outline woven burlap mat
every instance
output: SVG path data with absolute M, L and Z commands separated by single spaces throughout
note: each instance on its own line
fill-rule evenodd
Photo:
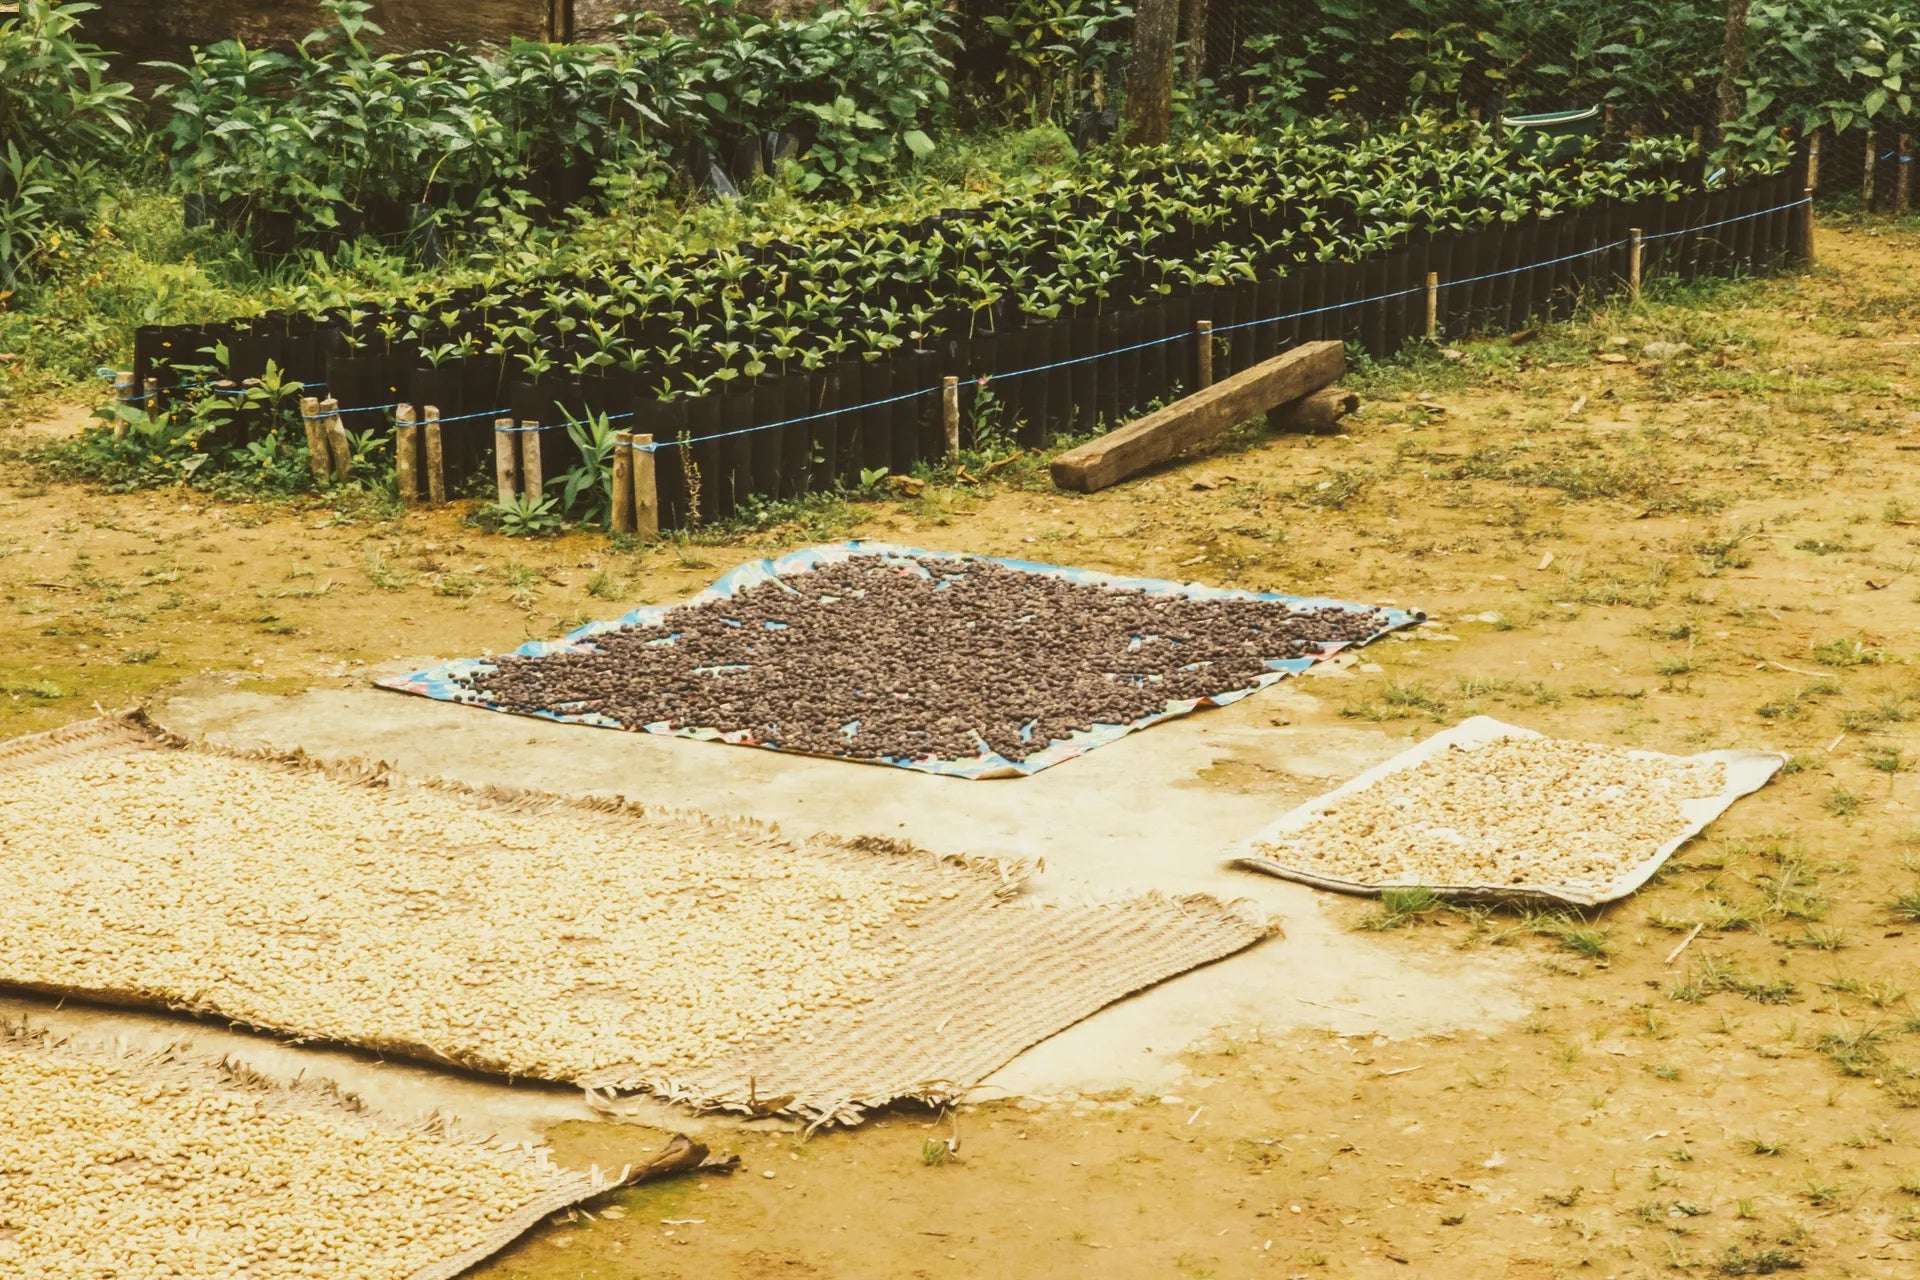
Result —
M 196 1055 L 184 1043 L 153 1051 L 87 1045 L 35 1028 L 0 1020 L 0 1072 L 9 1057 L 30 1054 L 104 1067 L 141 1089 L 184 1086 L 209 1097 L 259 1107 L 321 1115 L 368 1128 L 407 1133 L 433 1142 L 458 1145 L 502 1168 L 538 1179 L 537 1193 L 475 1237 L 470 1231 L 456 1234 L 479 1242 L 462 1247 L 450 1243 L 447 1255 L 409 1273 L 403 1280 L 451 1280 L 506 1247 L 549 1216 L 616 1188 L 619 1181 L 559 1168 L 527 1146 L 465 1136 L 452 1123 L 437 1115 L 419 1123 L 407 1123 L 373 1113 L 357 1096 L 340 1090 L 331 1081 L 302 1079 L 287 1083 L 271 1080 L 230 1059 L 216 1060 Z M 301 1188 L 259 1185 L 256 1199 L 236 1208 L 251 1213 L 299 1214 L 302 1198 Z M 175 1196 L 163 1188 L 144 1186 L 134 1192 L 153 1201 L 132 1208 L 136 1217 L 148 1208 L 164 1215 Z M 90 1128 L 87 1139 L 100 1149 L 131 1150 L 133 1144 Z M 444 1222 L 449 1235 L 455 1235 L 462 1219 L 450 1213 Z M 219 1162 L 224 1154 L 216 1148 L 206 1155 Z
M 948 1103 L 1025 1049 L 1125 996 L 1248 947 L 1273 932 L 1272 924 L 1239 906 L 1204 897 L 1141 896 L 1079 903 L 1034 903 L 1018 893 L 1029 867 L 932 855 L 891 841 L 808 839 L 805 848 L 814 857 L 885 863 L 888 875 L 940 890 L 912 921 L 913 956 L 890 977 L 862 991 L 861 1006 L 812 1018 L 798 1035 L 716 1050 L 711 1060 L 667 1074 L 614 1063 L 568 1082 L 602 1090 L 648 1092 L 695 1108 L 789 1115 L 815 1122 L 854 1123 L 872 1108 L 903 1099 Z M 424 786 L 451 792 L 476 805 L 567 806 L 615 821 L 662 818 L 625 800 L 572 798 L 431 780 L 398 781 L 380 765 L 314 762 L 297 753 L 239 752 L 175 739 L 134 713 L 90 722 L 0 746 L 0 776 L 81 754 L 157 750 L 208 752 L 270 768 L 321 770 L 344 787 Z M 146 992 L 48 987 L 10 969 L 0 956 L 0 984 L 117 1003 L 166 1007 L 246 1023 L 244 1012 Z M 359 1047 L 481 1070 L 498 1070 L 482 1057 L 384 1040 L 348 1039 Z M 673 819 L 737 832 L 744 844 L 778 834 L 759 825 L 677 813 Z M 313 1033 L 301 1026 L 264 1026 L 257 1029 L 299 1036 Z

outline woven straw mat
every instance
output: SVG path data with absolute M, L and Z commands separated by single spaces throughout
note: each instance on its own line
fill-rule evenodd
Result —
M 481 1037 L 405 1034 L 407 1009 L 383 1010 L 382 1033 L 343 1021 L 366 995 L 364 986 L 328 999 L 335 1013 L 326 1021 L 271 999 L 271 984 L 248 976 L 247 939 L 236 936 L 231 955 L 201 955 L 196 948 L 165 947 L 165 921 L 153 921 L 154 943 L 136 931 L 103 929 L 88 910 L 89 888 L 81 868 L 38 868 L 26 881 L 41 899 L 31 909 L 58 911 L 63 947 L 136 959 L 145 946 L 165 961 L 133 987 L 46 973 L 0 946 L 0 985 L 126 1005 L 167 1007 L 278 1033 L 496 1073 L 533 1075 L 602 1090 L 647 1092 L 697 1108 L 782 1114 L 825 1123 L 855 1123 L 869 1109 L 899 1099 L 947 1103 L 1027 1048 L 1127 995 L 1245 948 L 1274 932 L 1271 924 L 1241 906 L 1203 897 L 1144 896 L 1079 903 L 1032 904 L 1019 894 L 1028 866 L 935 855 L 887 840 L 783 837 L 775 828 L 681 812 L 656 812 L 620 799 L 585 799 L 399 778 L 381 766 L 318 763 L 298 754 L 245 753 L 174 739 L 135 711 L 0 744 L 0 789 L 28 786 L 35 771 L 86 756 L 114 757 L 157 751 L 243 761 L 250 770 L 320 773 L 330 785 L 357 790 L 365 807 L 414 787 L 457 797 L 462 804 L 620 825 L 621 848 L 637 858 L 671 840 L 725 840 L 746 875 L 766 850 L 800 851 L 824 868 L 855 869 L 920 895 L 898 933 L 913 937 L 906 958 L 861 992 L 858 1008 L 824 1008 L 777 1035 L 706 1044 L 697 1056 L 661 1067 L 639 1044 L 585 1070 L 562 1073 L 525 1070 L 491 1056 Z M 615 992 L 599 989 L 581 999 L 649 1001 L 642 981 Z M 95 821 L 137 830 L 140 815 L 95 814 Z M 266 919 L 252 927 L 298 933 L 298 922 Z M 376 951 L 383 939 L 341 937 L 338 943 Z M 0 831 L 0 882 L 7 878 L 5 833 Z M 539 882 L 512 887 L 538 903 Z M 228 905 L 245 884 L 218 885 Z M 91 887 L 98 895 L 116 891 L 110 880 Z M 124 857 L 138 859 L 141 845 L 129 841 Z M 480 1028 L 512 1015 L 500 1008 Z M 9 907 L 0 900 L 0 937 Z
M 243 1132 L 269 1117 L 315 1122 L 304 1133 L 309 1147 L 382 1183 L 391 1197 L 419 1196 L 427 1206 L 415 1224 L 425 1232 L 406 1244 L 355 1220 L 352 1208 L 316 1223 L 312 1248 L 351 1256 L 376 1269 L 357 1273 L 380 1280 L 451 1280 L 499 1251 L 550 1215 L 613 1189 L 618 1181 L 557 1167 L 542 1149 L 466 1137 L 441 1116 L 410 1124 L 377 1115 L 327 1081 L 276 1082 L 232 1061 L 201 1058 L 178 1044 L 155 1053 L 81 1044 L 0 1020 L 0 1074 L 23 1078 L 31 1060 L 36 1091 L 49 1093 L 44 1105 L 17 1121 L 43 1128 L 57 1097 L 83 1087 L 92 1102 L 69 1151 L 58 1133 L 43 1135 L 45 1168 L 14 1169 L 31 1183 L 56 1186 L 76 1175 L 72 1160 L 111 1150 L 123 1159 L 91 1170 L 87 1201 L 107 1215 L 83 1228 L 90 1261 L 104 1274 L 143 1275 L 140 1260 L 115 1251 L 135 1238 L 154 1245 L 174 1230 L 182 1247 L 204 1249 L 203 1231 L 222 1232 L 224 1222 L 312 1218 L 312 1188 L 233 1174 L 251 1158 L 245 1150 L 199 1149 L 188 1136 L 171 1152 L 148 1150 L 138 1127 L 122 1132 L 111 1117 L 132 1115 L 157 1092 L 186 1097 L 198 1107 L 241 1117 L 224 1132 Z M 382 1134 L 428 1146 L 463 1171 L 463 1183 L 481 1195 L 491 1171 L 498 1171 L 501 1210 L 482 1214 L 463 1197 L 445 1200 L 417 1184 L 396 1150 L 394 1168 L 381 1169 Z M 150 1159 L 199 1175 L 202 1157 L 210 1159 L 189 1216 L 174 1226 L 163 1225 L 178 1211 L 179 1195 L 145 1172 Z M 283 1131 L 261 1124 L 261 1141 Z M 130 1226 L 125 1235 L 112 1229 L 117 1220 Z M 103 1197 L 109 1180 L 120 1185 Z M 15 1274 L 2 1260 L 0 1274 Z

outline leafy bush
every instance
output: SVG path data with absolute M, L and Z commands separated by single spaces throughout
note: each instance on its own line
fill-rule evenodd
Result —
M 1745 82 L 1746 108 L 1741 128 L 1750 140 L 1779 122 L 1805 130 L 1824 128 L 1840 131 L 1913 118 L 1916 104 L 1910 78 L 1920 67 L 1920 9 L 1872 0 L 1761 0 L 1750 11 L 1750 74 Z
M 1067 122 L 1090 107 L 1102 105 L 1106 87 L 1118 81 L 1134 10 L 1119 0 L 1016 0 L 1003 12 L 983 16 L 982 61 L 997 64 L 994 78 L 1007 95 L 1009 109 L 1025 114 L 1031 123 Z
M 51 0 L 22 0 L 17 16 L 0 18 L 0 288 L 9 288 L 43 256 L 59 256 L 63 230 L 82 232 L 110 176 L 102 165 L 114 148 L 134 138 L 135 130 L 130 114 L 131 86 L 107 80 L 107 65 L 101 50 L 75 37 L 82 15 L 98 7 L 90 3 L 55 3 Z
M 268 226 L 263 242 L 280 249 L 318 233 L 404 232 L 418 222 L 415 206 L 487 209 L 505 205 L 559 207 L 587 195 L 595 174 L 663 166 L 677 150 L 696 143 L 721 156 L 778 129 L 814 144 L 801 160 L 801 189 L 857 190 L 934 147 L 929 134 L 945 104 L 951 20 L 934 0 L 882 0 L 865 7 L 820 6 L 804 17 L 764 20 L 745 13 L 735 0 L 693 0 L 698 38 L 684 37 L 644 18 L 624 17 L 609 45 L 555 45 L 516 40 L 503 50 L 376 54 L 368 42 L 381 33 L 365 0 L 322 0 L 329 21 L 288 55 L 227 41 L 197 51 L 190 65 L 154 63 L 179 77 L 157 91 L 175 111 L 159 133 L 179 189 L 207 198 L 222 217 Z
M 1303 4 L 1259 6 L 1230 71 L 1202 96 L 1212 118 L 1240 127 L 1267 127 L 1336 111 L 1375 120 L 1413 111 L 1496 113 L 1606 106 L 1620 123 L 1652 131 L 1715 124 L 1724 49 L 1726 5 L 1710 0 L 1310 0 Z M 1778 150 L 1780 127 L 1839 129 L 1914 118 L 1911 75 L 1920 61 L 1920 7 L 1880 0 L 1756 0 L 1750 11 L 1744 116 L 1727 136 L 1755 153 Z
M 879 0 L 869 5 L 817 5 L 806 18 L 767 20 L 748 14 L 737 0 L 695 0 L 688 7 L 697 19 L 696 48 L 682 65 L 686 83 L 697 87 L 711 115 L 682 125 L 708 144 L 784 130 L 814 141 L 804 163 L 800 188 L 854 191 L 889 173 L 906 157 L 924 158 L 935 149 L 928 134 L 946 105 L 953 25 L 947 10 L 935 0 Z M 656 65 L 669 62 L 669 50 L 628 37 L 627 47 L 652 53 Z
M 1705 0 L 1311 0 L 1304 4 L 1261 6 L 1231 76 L 1216 88 L 1227 111 L 1262 123 L 1341 110 L 1374 119 L 1422 110 L 1499 112 L 1608 105 L 1649 126 L 1690 125 L 1709 112 L 1721 63 L 1725 5 Z
M 263 377 L 238 385 L 217 380 L 218 363 L 182 369 L 191 379 L 162 405 L 151 401 L 143 405 L 108 404 L 96 411 L 94 422 L 73 439 L 55 444 L 41 454 L 41 459 L 54 473 L 98 481 L 115 490 L 132 490 L 181 483 L 219 491 L 288 494 L 312 487 L 304 429 L 299 406 L 302 387 L 270 363 Z M 356 464 L 373 464 L 382 443 L 364 439 L 355 445 Z M 225 353 L 215 348 L 215 361 L 224 361 Z

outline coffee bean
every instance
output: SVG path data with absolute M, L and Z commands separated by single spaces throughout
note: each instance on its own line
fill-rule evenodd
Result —
M 865 758 L 972 758 L 983 740 L 991 751 L 1017 762 L 1094 725 L 1125 725 L 1179 702 L 1250 688 L 1268 671 L 1264 660 L 1313 654 L 1327 641 L 1360 641 L 1385 626 L 1385 614 L 1364 607 L 1295 610 L 1273 601 L 1193 599 L 1083 584 L 981 562 L 924 562 L 871 555 L 757 584 L 727 600 L 673 608 L 658 625 L 601 633 L 590 652 L 502 658 L 469 683 L 483 698 L 510 710 L 594 711 L 632 729 L 663 720 L 677 728 L 709 728 L 810 753 Z M 842 726 L 860 722 L 850 740 Z

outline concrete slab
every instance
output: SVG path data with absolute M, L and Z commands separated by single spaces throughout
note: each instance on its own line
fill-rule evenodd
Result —
M 1240 703 L 1154 727 L 1031 778 L 974 782 L 685 740 L 561 725 L 420 700 L 363 686 L 318 689 L 287 697 L 252 694 L 211 678 L 189 686 L 150 710 L 166 728 L 233 746 L 300 747 L 318 756 L 377 758 L 404 772 L 570 792 L 620 794 L 645 802 L 751 816 L 793 829 L 896 836 L 939 850 L 1045 860 L 1033 892 L 1061 896 L 1147 891 L 1245 898 L 1283 920 L 1285 936 L 1121 1002 L 1025 1053 L 982 1085 L 977 1095 L 1054 1097 L 1117 1090 L 1169 1092 L 1183 1076 L 1178 1053 L 1214 1032 L 1281 1034 L 1306 1026 L 1389 1038 L 1495 1028 L 1523 1017 L 1530 1007 L 1520 969 L 1503 955 L 1419 952 L 1352 932 L 1328 916 L 1319 894 L 1299 886 L 1225 868 L 1230 849 L 1278 813 L 1394 754 L 1406 741 L 1372 727 L 1296 727 L 1293 722 L 1314 708 L 1313 680 L 1285 682 Z M 436 1074 L 349 1061 L 357 1087 L 376 1088 L 364 1071 L 409 1073 L 395 1087 L 400 1097 Z M 495 1107 L 469 1092 L 493 1087 L 462 1080 L 445 1091 L 448 1110 Z M 542 1116 L 559 1102 L 499 1104 L 496 1123 L 513 1121 L 524 1104 Z M 139 1015 L 113 1014 L 123 1029 Z M 76 1027 L 98 1015 L 73 1012 Z

